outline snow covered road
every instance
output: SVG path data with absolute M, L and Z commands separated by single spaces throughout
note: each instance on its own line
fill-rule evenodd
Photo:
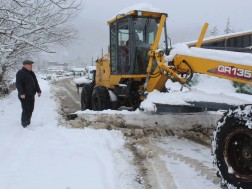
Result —
M 80 111 L 81 120 L 72 121 L 70 122 L 71 126 L 79 128 L 87 127 L 96 128 L 105 128 L 110 130 L 113 128 L 119 130 L 127 136 L 126 145 L 129 150 L 134 154 L 134 159 L 133 163 L 138 170 L 139 174 L 138 179 L 140 178 L 139 182 L 143 185 L 144 188 L 159 189 L 171 189 L 176 188 L 180 189 L 189 188 L 210 188 L 208 189 L 220 188 L 220 180 L 216 175 L 216 169 L 212 166 L 211 146 L 202 145 L 198 143 L 200 140 L 209 144 L 211 139 L 198 133 L 191 131 L 192 135 L 188 130 L 185 134 L 183 131 L 177 132 L 173 129 L 169 135 L 170 130 L 163 131 L 161 127 L 157 130 L 149 128 L 147 122 L 152 122 L 151 117 L 149 118 L 140 114 L 134 115 L 139 118 L 135 120 L 135 124 L 142 115 L 145 120 L 143 123 L 145 128 L 142 131 L 138 126 L 136 129 L 127 127 L 127 121 L 132 122 L 128 124 L 131 125 L 133 122 L 132 113 L 125 113 L 125 118 L 111 115 L 112 111 L 107 116 L 103 115 L 97 115 L 94 124 L 91 123 L 93 118 L 93 112 L 81 115 Z M 65 97 L 61 95 L 62 91 L 72 87 L 71 86 L 68 80 L 62 80 L 57 82 L 54 88 L 61 102 L 61 106 L 65 106 Z M 173 117 L 165 115 L 169 117 L 166 121 L 170 122 L 170 125 L 173 125 L 172 121 Z M 214 119 L 210 119 L 207 116 L 202 119 L 215 123 Z M 208 137 L 213 130 L 209 129 L 202 132 L 208 133 Z M 193 142 L 182 137 L 192 138 L 197 142 Z M 73 105 L 81 97 L 78 97 L 72 101 Z M 75 94 L 71 94 L 68 99 L 71 101 Z M 173 132 L 176 133 L 176 137 L 171 136 Z M 181 117 L 176 121 L 178 122 L 182 122 Z M 68 108 L 63 112 L 63 116 L 67 112 Z M 70 90 L 75 92 L 74 87 Z M 106 124 L 111 123 L 109 127 Z M 190 117 L 183 119 L 191 119 Z
M 59 108 L 51 92 L 50 86 L 55 88 L 55 85 L 50 85 L 45 81 L 39 80 L 43 92 L 40 98 L 36 97 L 36 103 L 31 125 L 27 128 L 22 128 L 20 124 L 21 105 L 17 97 L 17 92 L 15 91 L 5 98 L 0 100 L 0 188 L 5 189 L 75 189 L 83 188 L 92 189 L 168 189 L 184 189 L 188 188 L 203 189 L 201 188 L 213 189 L 220 188 L 219 180 L 215 175 L 215 170 L 212 165 L 211 151 L 209 146 L 199 144 L 177 136 L 172 136 L 168 134 L 161 135 L 151 134 L 152 130 L 146 130 L 142 133 L 150 132 L 149 136 L 142 136 L 138 138 L 135 136 L 124 137 L 125 131 L 118 129 L 114 130 L 87 128 L 75 129 L 61 125 L 64 121 L 61 115 L 57 113 Z
M 124 136 L 118 131 L 114 131 L 87 129 L 68 129 L 64 127 L 58 126 L 58 121 L 61 117 L 57 113 L 57 106 L 55 102 L 51 97 L 50 88 L 46 81 L 39 81 L 43 92 L 41 97 L 36 99 L 36 103 L 31 125 L 25 129 L 21 127 L 20 122 L 21 106 L 15 91 L 4 99 L 0 100 L 0 161 L 0 189 L 63 189 L 86 188 L 95 189 L 142 188 L 140 184 L 135 181 L 137 174 L 134 168 L 129 162 L 131 155 L 128 151 L 124 149 Z

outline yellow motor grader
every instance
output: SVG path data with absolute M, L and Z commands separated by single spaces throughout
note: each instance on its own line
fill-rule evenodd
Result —
M 174 58 L 167 63 L 164 56 L 169 54 L 166 27 L 166 22 L 167 14 L 163 13 L 134 10 L 126 14 L 122 14 L 113 19 L 108 22 L 110 29 L 110 40 L 109 53 L 98 59 L 96 63 L 96 71 L 92 83 L 83 85 L 81 96 L 81 104 L 82 110 L 89 109 L 95 110 L 116 109 L 122 106 L 137 108 L 148 92 L 152 92 L 155 89 L 160 91 L 164 90 L 166 81 L 170 79 L 176 80 L 183 85 L 189 82 L 194 73 L 200 73 L 222 78 L 242 83 L 252 84 L 252 65 L 242 65 L 242 64 L 208 59 L 195 56 L 177 54 Z M 214 132 L 214 138 L 212 144 L 216 164 L 223 182 L 230 188 L 252 188 L 252 105 L 244 105 L 228 110 L 224 115 L 222 119 L 218 121 L 217 126 Z M 200 48 L 207 26 L 205 24 L 199 38 L 196 48 Z M 164 50 L 158 49 L 161 40 L 164 40 L 165 44 Z

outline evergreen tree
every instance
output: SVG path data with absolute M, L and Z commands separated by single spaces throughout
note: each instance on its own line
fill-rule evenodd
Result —
M 215 36 L 219 35 L 219 31 L 217 27 L 218 26 L 214 26 L 210 32 L 211 37 L 212 36 Z
M 234 33 L 234 31 L 231 26 L 230 23 L 230 18 L 228 18 L 226 27 L 224 31 L 224 34 Z

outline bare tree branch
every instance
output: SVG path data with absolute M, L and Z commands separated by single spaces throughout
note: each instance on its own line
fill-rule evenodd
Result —
M 7 62 L 13 62 L 13 59 L 17 58 L 23 54 L 30 52 L 41 51 L 52 53 L 48 48 L 50 44 L 58 43 L 63 45 L 73 39 L 74 32 L 68 24 L 80 10 L 83 4 L 82 0 L 11 0 L 1 0 L 0 11 L 0 67 Z

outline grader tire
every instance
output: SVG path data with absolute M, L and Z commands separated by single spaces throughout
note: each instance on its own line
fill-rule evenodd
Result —
M 102 86 L 96 86 L 93 91 L 92 98 L 92 109 L 96 111 L 99 111 L 109 109 L 111 108 L 110 98 L 109 94 L 108 89 Z
M 92 96 L 93 86 L 89 84 L 84 84 L 82 88 L 81 97 L 81 109 L 82 111 L 88 109 L 92 109 Z
M 226 186 L 231 189 L 237 188 L 241 188 L 246 189 L 252 188 L 252 126 L 252 108 L 251 110 L 252 105 L 244 105 L 237 108 L 233 110 L 229 110 L 218 123 L 218 125 L 214 133 L 214 139 L 212 143 L 215 160 L 214 162 L 219 170 L 219 174 L 222 180 L 222 184 Z

